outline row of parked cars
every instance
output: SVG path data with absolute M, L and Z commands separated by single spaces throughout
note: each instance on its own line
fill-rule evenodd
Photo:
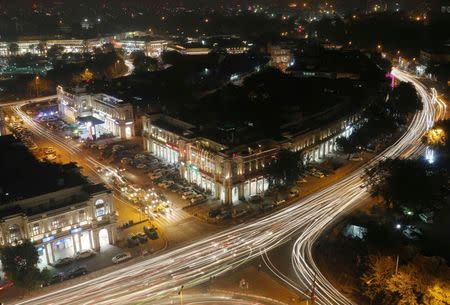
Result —
M 79 251 L 74 255 L 75 256 L 61 258 L 56 261 L 52 264 L 51 265 L 58 268 L 59 267 L 65 266 L 71 264 L 76 261 L 94 256 L 97 253 L 90 249 Z
M 38 148 L 38 147 L 34 141 L 33 141 L 31 132 L 26 128 L 23 125 L 22 121 L 16 121 L 9 124 L 9 128 L 16 138 L 20 139 L 30 150 L 34 150 Z
M 82 266 L 77 266 L 65 272 L 58 272 L 51 275 L 50 279 L 42 283 L 43 287 L 52 285 L 58 283 L 59 283 L 65 280 L 70 279 L 84 275 L 88 274 L 88 270 L 86 267 Z
M 148 239 L 155 240 L 159 238 L 156 227 L 150 227 L 144 226 L 144 232 L 140 232 L 136 234 L 129 234 L 127 241 L 129 247 L 133 247 L 138 245 L 142 243 L 142 244 L 147 243 Z

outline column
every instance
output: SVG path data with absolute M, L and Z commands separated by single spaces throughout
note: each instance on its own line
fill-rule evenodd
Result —
M 77 240 L 78 242 L 80 252 L 82 250 L 83 250 L 82 244 L 81 241 L 81 232 L 77 234 L 76 235 Z
M 71 237 L 74 250 L 74 254 L 77 253 L 78 249 L 79 251 L 79 246 L 78 248 L 75 241 L 75 237 L 72 233 Z
M 95 251 L 99 252 L 100 250 L 100 246 L 99 235 L 97 230 L 93 231 L 92 231 L 94 243 L 94 247 Z
M 45 244 L 43 245 L 44 249 L 45 255 L 47 262 L 47 264 L 50 264 L 50 259 L 47 246 L 49 244 Z
M 48 245 L 50 250 L 52 261 L 53 262 L 55 262 L 55 257 L 53 249 L 53 242 L 50 242 Z
M 92 231 L 91 229 L 90 231 L 88 231 L 89 240 L 90 244 L 90 249 L 94 249 L 95 247 L 94 242 L 93 244 Z

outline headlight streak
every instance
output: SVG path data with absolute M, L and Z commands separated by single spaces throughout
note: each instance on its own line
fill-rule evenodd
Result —
M 178 291 L 180 286 L 191 287 L 236 268 L 260 255 L 261 251 L 268 251 L 277 247 L 282 243 L 300 234 L 294 245 L 292 259 L 295 271 L 303 287 L 310 287 L 316 275 L 316 286 L 317 304 L 354 304 L 335 289 L 318 270 L 312 256 L 312 250 L 315 240 L 327 226 L 341 214 L 356 206 L 368 194 L 361 188 L 362 182 L 361 177 L 366 167 L 357 170 L 338 182 L 274 213 L 249 222 L 241 224 L 190 244 L 166 251 L 157 256 L 125 266 L 116 266 L 121 268 L 80 283 L 70 283 L 68 287 L 20 302 L 19 304 L 126 304 L 153 303 Z M 424 109 L 416 115 L 404 135 L 366 166 L 371 166 L 383 158 L 399 156 L 412 144 L 420 147 L 420 138 L 435 115 L 431 104 L 432 100 L 422 85 L 408 75 L 395 69 L 394 73 L 399 79 L 413 82 L 424 102 Z M 171 274 L 177 277 L 172 279 Z

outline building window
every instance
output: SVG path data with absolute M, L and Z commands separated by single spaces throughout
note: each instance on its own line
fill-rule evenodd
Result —
M 104 200 L 102 199 L 98 199 L 95 203 L 95 213 L 96 217 L 98 217 L 106 215 L 107 211 L 106 210 L 106 205 Z
M 21 239 L 20 229 L 18 225 L 16 224 L 12 224 L 14 225 L 9 226 L 8 230 L 9 232 L 9 237 L 10 243 L 13 243 Z
M 36 223 L 32 225 L 32 236 L 35 236 L 40 234 L 40 227 L 39 223 Z
M 81 222 L 86 220 L 86 215 L 85 210 L 80 210 L 79 213 L 78 221 Z

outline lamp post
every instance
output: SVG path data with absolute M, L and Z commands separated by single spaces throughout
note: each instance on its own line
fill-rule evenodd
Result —
M 39 93 L 39 86 L 38 88 L 39 78 L 40 80 L 39 76 L 36 76 L 35 79 L 35 85 L 36 93 L 36 97 L 38 97 Z

